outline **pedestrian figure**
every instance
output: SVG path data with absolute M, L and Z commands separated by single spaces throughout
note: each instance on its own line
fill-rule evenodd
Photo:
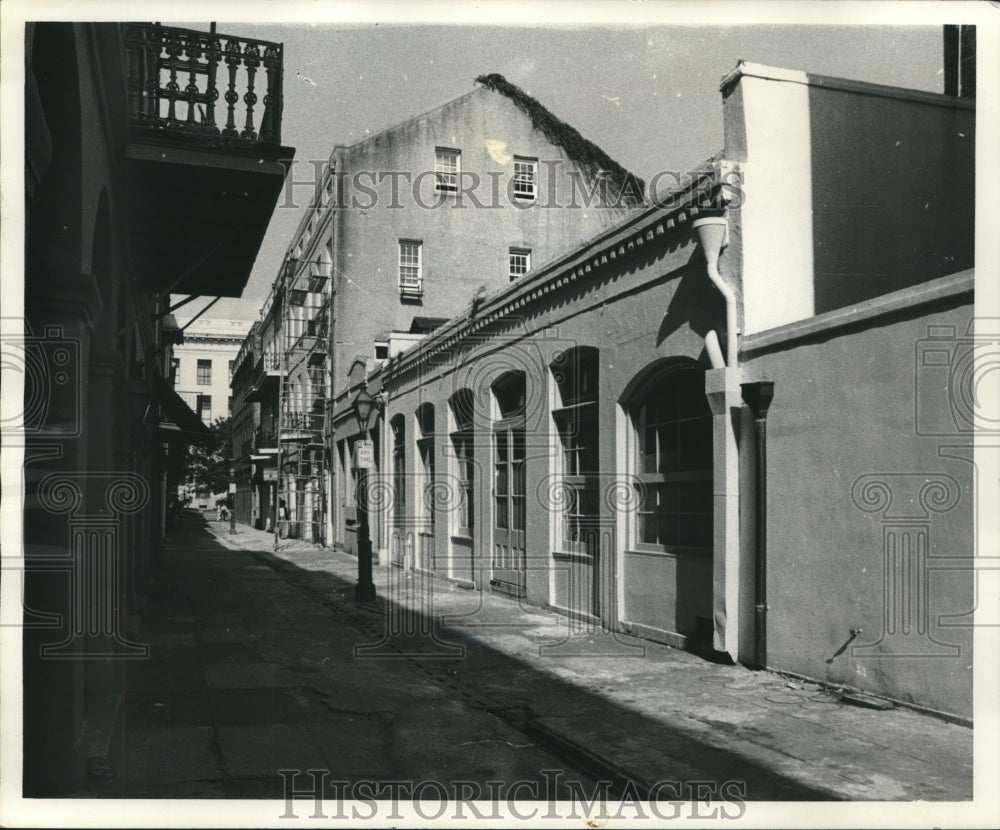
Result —
M 287 526 L 288 512 L 285 499 L 279 500 L 278 519 L 278 526 L 279 538 L 285 538 L 287 531 Z

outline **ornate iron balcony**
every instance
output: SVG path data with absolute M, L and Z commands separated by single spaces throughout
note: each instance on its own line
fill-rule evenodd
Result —
M 153 132 L 163 137 L 178 137 L 207 147 L 234 148 L 255 148 L 265 145 L 279 146 L 281 142 L 283 47 L 280 43 L 150 24 L 125 24 L 124 31 L 126 47 L 130 126 L 134 129 Z M 224 114 L 215 110 L 220 96 L 218 73 L 221 65 L 224 73 L 221 96 L 225 102 L 224 125 L 218 122 Z M 259 85 L 262 80 L 264 88 L 258 130 L 256 123 Z M 257 72 L 262 68 L 265 77 L 259 78 Z

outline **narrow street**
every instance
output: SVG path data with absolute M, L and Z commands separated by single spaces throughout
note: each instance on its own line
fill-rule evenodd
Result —
M 329 583 L 328 604 L 346 606 L 352 615 L 333 612 L 297 579 L 261 561 L 262 555 L 222 547 L 206 529 L 201 518 L 192 511 L 163 553 L 162 567 L 145 615 L 144 639 L 151 647 L 151 660 L 127 667 L 121 733 L 112 751 L 120 775 L 103 796 L 189 798 L 283 798 L 281 770 L 329 770 L 329 780 L 476 781 L 487 798 L 486 781 L 534 781 L 544 786 L 541 770 L 559 769 L 591 790 L 589 776 L 571 769 L 482 705 L 445 687 L 417 661 L 354 659 L 354 647 L 371 639 L 355 626 L 351 584 Z M 294 782 L 299 789 L 309 784 L 308 778 Z
M 376 568 L 380 600 L 370 606 L 353 603 L 353 558 L 299 542 L 285 542 L 277 554 L 270 551 L 271 536 L 242 527 L 230 538 L 227 525 L 189 511 L 161 554 L 157 580 L 143 616 L 142 640 L 150 644 L 150 660 L 127 665 L 121 721 L 108 758 L 115 777 L 92 784 L 88 797 L 284 798 L 282 770 L 325 770 L 327 793 L 337 782 L 440 783 L 454 798 L 591 799 L 597 781 L 608 781 L 611 798 L 632 784 L 643 799 L 658 781 L 679 782 L 683 799 L 692 799 L 691 782 L 710 782 L 711 800 L 835 800 L 854 798 L 951 800 L 971 796 L 971 730 L 905 710 L 880 712 L 846 706 L 816 685 L 711 662 L 675 649 L 598 631 L 571 630 L 565 617 L 435 581 L 432 595 L 403 572 Z M 293 787 L 308 790 L 311 779 L 299 775 Z

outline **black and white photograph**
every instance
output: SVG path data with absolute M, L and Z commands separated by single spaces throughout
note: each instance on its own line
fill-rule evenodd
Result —
M 0 604 L 0 826 L 107 827 L 997 827 L 1000 438 L 999 10 L 991 3 L 453 2 L 7 2 L 0 9 L 2 181 Z

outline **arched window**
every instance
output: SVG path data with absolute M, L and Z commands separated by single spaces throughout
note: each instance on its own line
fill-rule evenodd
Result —
M 474 526 L 474 501 L 475 471 L 473 459 L 474 419 L 474 396 L 470 389 L 459 389 L 449 401 L 454 429 L 450 433 L 451 444 L 455 459 L 455 473 L 457 485 L 461 491 L 455 521 L 454 534 L 471 538 Z
M 657 551 L 710 552 L 713 544 L 712 447 L 712 419 L 705 395 L 703 370 L 693 367 L 681 367 L 658 374 L 648 382 L 630 408 L 636 435 L 635 479 L 639 494 L 634 542 L 637 548 Z
M 559 474 L 564 506 L 558 536 L 561 546 L 566 550 L 593 553 L 596 549 L 596 527 L 598 520 L 598 383 L 599 369 L 598 350 L 591 347 L 580 347 L 559 354 L 550 366 L 557 389 L 558 407 L 552 412 L 560 442 Z

